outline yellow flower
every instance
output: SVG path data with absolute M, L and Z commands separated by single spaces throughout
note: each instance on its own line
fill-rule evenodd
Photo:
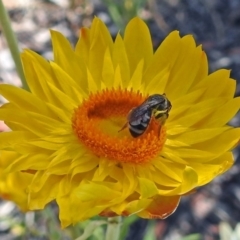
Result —
M 51 30 L 54 56 L 54 61 L 47 61 L 32 51 L 26 50 L 22 55 L 24 69 L 31 93 L 10 85 L 0 85 L 0 92 L 9 102 L 0 109 L 0 117 L 13 131 L 0 134 L 0 148 L 15 152 L 19 156 L 12 158 L 7 170 L 12 172 L 25 171 L 33 173 L 33 179 L 28 185 L 28 209 L 42 209 L 49 202 L 55 199 L 60 209 L 60 219 L 63 227 L 97 215 L 107 216 L 136 214 L 144 218 L 165 218 L 175 211 L 178 205 L 180 197 L 209 182 L 215 177 L 229 169 L 233 162 L 232 150 L 239 140 L 240 129 L 231 127 L 227 124 L 240 108 L 240 98 L 234 98 L 236 82 L 229 78 L 229 70 L 220 70 L 208 76 L 207 58 L 200 46 L 196 47 L 193 37 L 189 35 L 181 38 L 177 31 L 170 33 L 154 54 L 148 27 L 139 18 L 135 18 L 128 24 L 123 38 L 118 34 L 114 42 L 106 27 L 99 19 L 95 18 L 90 29 L 82 28 L 80 38 L 74 50 L 60 33 Z M 140 105 L 152 94 L 164 94 L 173 106 L 165 123 L 154 117 L 159 113 L 154 112 L 147 130 L 139 137 L 132 137 L 126 124 L 130 110 Z
M 11 201 L 15 202 L 22 211 L 26 211 L 28 210 L 27 197 L 27 187 L 31 181 L 33 176 L 34 175 L 24 172 L 14 172 L 6 173 L 5 170 L 8 167 L 9 163 L 9 159 L 17 157 L 15 152 L 1 151 L 0 154 L 0 198 Z

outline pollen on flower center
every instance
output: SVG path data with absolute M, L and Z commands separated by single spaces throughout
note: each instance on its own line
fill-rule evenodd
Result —
M 120 131 L 127 121 L 127 115 L 131 109 L 140 105 L 146 98 L 142 96 L 142 94 L 131 91 L 118 89 L 118 90 L 111 89 L 113 90 L 104 90 L 90 95 L 88 99 L 83 102 L 74 112 L 72 119 L 72 123 L 73 129 L 77 136 L 79 141 L 99 157 L 103 157 L 113 161 L 124 162 L 141 163 L 148 162 L 156 156 L 161 150 L 165 141 L 166 135 L 166 131 L 164 126 L 160 127 L 159 122 L 154 119 L 152 119 L 145 133 L 137 138 L 133 138 L 130 134 L 127 128 L 122 131 Z

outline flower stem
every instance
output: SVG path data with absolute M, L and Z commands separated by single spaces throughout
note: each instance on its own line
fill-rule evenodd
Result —
M 19 50 L 17 42 L 16 37 L 11 27 L 11 25 L 9 17 L 5 7 L 4 6 L 2 0 L 0 0 L 0 22 L 7 41 L 12 56 L 15 63 L 16 69 L 20 78 L 22 82 L 22 87 L 27 90 L 29 90 L 28 86 L 26 82 L 23 70 L 19 53 Z
M 120 233 L 121 221 L 121 217 L 119 216 L 115 217 L 110 217 L 108 218 L 108 222 L 106 236 L 106 240 L 119 240 Z

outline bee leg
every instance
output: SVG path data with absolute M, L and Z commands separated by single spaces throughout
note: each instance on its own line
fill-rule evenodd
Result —
M 118 132 L 120 132 L 126 128 L 127 128 L 128 124 L 128 122 L 126 122 L 123 126 Z

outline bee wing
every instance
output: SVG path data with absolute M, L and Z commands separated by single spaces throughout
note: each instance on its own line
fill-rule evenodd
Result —
M 149 107 L 145 105 L 143 105 L 143 106 L 135 108 L 131 110 L 128 116 L 128 122 L 133 126 L 141 125 L 145 127 L 147 126 L 151 118 L 152 112 L 151 114 L 151 109 L 149 109 Z
M 129 113 L 127 118 L 129 122 L 134 121 L 140 118 L 142 118 L 143 115 L 147 113 L 148 113 L 149 109 L 149 106 L 147 105 L 141 105 L 141 106 L 133 108 Z
M 130 132 L 133 137 L 138 137 L 143 134 L 146 130 L 148 126 L 151 119 L 151 115 L 152 115 L 151 109 L 147 108 L 146 110 L 144 106 L 143 110 L 138 108 L 132 111 L 129 117 L 129 119 L 130 119 L 128 123 L 129 129 Z

